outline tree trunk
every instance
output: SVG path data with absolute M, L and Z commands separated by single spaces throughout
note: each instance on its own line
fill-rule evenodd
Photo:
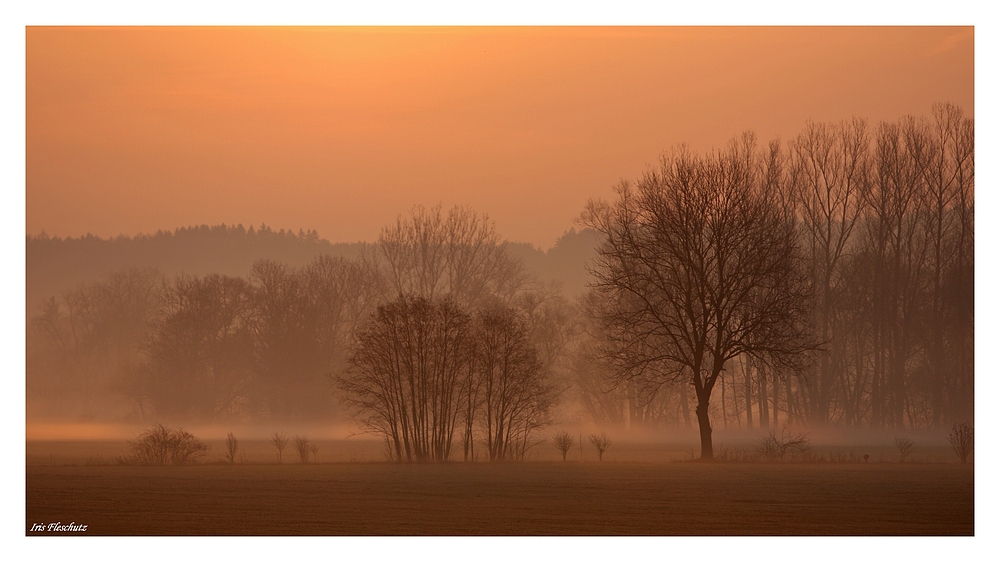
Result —
M 759 424 L 761 429 L 766 430 L 769 428 L 769 421 L 768 400 L 766 378 L 766 374 L 764 370 L 758 368 L 757 372 L 759 380 L 758 402 Z
M 720 375 L 719 381 L 721 389 L 721 399 L 722 411 L 724 430 L 728 430 L 728 419 L 726 407 L 725 379 L 725 375 Z
M 698 396 L 698 404 L 696 408 L 696 414 L 699 426 L 701 441 L 701 461 L 713 461 L 712 429 L 710 423 L 708 409 L 709 403 L 708 396 Z
M 679 395 L 682 414 L 686 428 L 691 428 L 691 423 L 688 400 L 688 387 L 685 385 L 680 385 Z
M 745 409 L 747 427 L 748 431 L 753 429 L 753 407 L 752 409 L 753 396 L 752 391 L 751 366 L 748 360 L 744 357 L 742 360 L 744 377 Z
M 779 400 L 779 388 L 780 388 L 778 376 L 776 372 L 772 386 L 773 394 L 773 427 L 778 428 L 778 418 L 779 412 L 778 408 Z

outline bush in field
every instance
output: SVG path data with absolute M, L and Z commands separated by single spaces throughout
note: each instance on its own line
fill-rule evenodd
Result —
M 312 446 L 307 438 L 295 436 L 294 441 L 295 448 L 299 455 L 301 463 L 309 463 L 309 456 L 312 451 Z
M 967 463 L 968 457 L 974 452 L 974 433 L 973 426 L 968 422 L 963 422 L 959 424 L 954 424 L 951 432 L 949 436 L 949 440 L 955 453 L 960 459 L 963 464 Z
M 567 454 L 574 444 L 574 439 L 565 431 L 556 434 L 553 438 L 552 443 L 561 452 L 564 462 L 566 459 Z
M 592 445 L 594 446 L 598 453 L 599 461 L 602 461 L 604 452 L 611 446 L 611 439 L 603 432 L 599 434 L 591 434 L 589 438 Z
M 176 465 L 185 464 L 205 455 L 209 447 L 189 433 L 179 429 L 174 429 L 159 424 L 139 435 L 136 440 L 127 442 L 133 451 L 131 456 L 120 459 L 126 464 L 144 464 L 159 465 L 172 464 Z
M 904 462 L 911 452 L 915 445 L 913 441 L 904 436 L 899 436 L 894 439 L 894 443 L 900 454 L 900 462 Z
M 287 444 L 288 440 L 287 436 L 282 432 L 280 433 L 274 433 L 272 437 L 272 443 L 275 447 L 277 449 L 278 461 L 280 464 L 282 461 L 282 453 Z
M 760 459 L 760 455 L 754 451 L 742 448 L 736 448 L 720 447 L 717 455 L 713 457 L 715 461 L 726 462 L 742 463 L 751 462 L 756 462 Z M 689 451 L 688 456 L 688 460 L 695 460 L 694 451 Z
M 238 441 L 232 432 L 227 433 L 226 452 L 226 460 L 232 465 L 235 461 L 236 456 L 238 449 Z
M 809 450 L 809 443 L 808 434 L 802 433 L 793 435 L 783 428 L 779 437 L 773 430 L 766 436 L 762 437 L 756 449 L 757 451 L 764 460 L 775 460 L 782 461 L 788 454 L 796 454 L 801 455 L 805 453 Z

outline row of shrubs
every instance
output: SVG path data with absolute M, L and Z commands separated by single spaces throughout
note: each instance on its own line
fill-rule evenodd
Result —
M 196 461 L 207 454 L 208 446 L 188 432 L 157 424 L 128 443 L 132 451 L 131 455 L 119 458 L 120 464 L 163 465 L 181 465 Z M 761 438 L 753 449 L 722 449 L 716 457 L 717 460 L 735 462 L 781 462 L 787 460 L 824 462 L 828 459 L 811 454 L 808 433 L 793 434 L 784 429 L 779 433 L 772 432 Z M 974 451 L 974 431 L 971 424 L 965 422 L 954 425 L 949 436 L 949 441 L 956 455 L 964 465 Z M 304 437 L 296 435 L 292 441 L 301 463 L 308 463 L 311 457 L 314 463 L 318 454 L 318 446 Z M 564 462 L 575 441 L 568 432 L 563 431 L 554 435 L 550 442 L 561 452 Z M 611 439 L 604 432 L 590 435 L 589 441 L 596 449 L 600 461 L 611 444 Z M 915 443 L 907 437 L 901 436 L 893 439 L 900 456 L 900 462 L 904 462 L 914 450 Z M 278 463 L 282 462 L 283 453 L 290 440 L 283 432 L 275 432 L 270 440 L 276 450 Z M 225 458 L 228 463 L 235 463 L 239 449 L 239 442 L 231 431 L 227 436 Z M 828 458 L 829 462 L 868 462 L 869 455 L 856 456 L 853 451 L 848 454 L 831 452 Z
M 183 429 L 166 427 L 157 423 L 154 427 L 144 432 L 128 444 L 132 451 L 131 454 L 118 459 L 119 464 L 154 465 L 180 465 L 194 462 L 204 457 L 208 453 L 209 446 Z M 309 463 L 310 456 L 314 462 L 318 454 L 318 446 L 307 438 L 296 435 L 292 441 L 301 463 Z M 230 463 L 235 463 L 239 452 L 239 443 L 233 432 L 227 434 L 225 460 Z M 271 441 L 277 451 L 277 461 L 281 464 L 283 451 L 289 443 L 289 439 L 283 432 L 273 434 Z

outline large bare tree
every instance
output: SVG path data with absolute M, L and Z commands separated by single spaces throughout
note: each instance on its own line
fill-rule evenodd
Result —
M 775 167 L 781 165 L 777 143 L 762 152 L 750 133 L 732 141 L 726 150 L 700 157 L 683 148 L 663 156 L 657 169 L 649 171 L 638 182 L 621 184 L 614 203 L 590 202 L 582 220 L 605 235 L 593 267 L 594 287 L 602 297 L 601 315 L 621 377 L 652 376 L 671 382 L 686 380 L 695 390 L 703 460 L 712 460 L 713 452 L 709 405 L 714 385 L 729 360 L 743 354 L 774 365 L 790 362 L 812 347 L 806 335 L 807 286 L 799 253 L 795 221 L 777 186 Z

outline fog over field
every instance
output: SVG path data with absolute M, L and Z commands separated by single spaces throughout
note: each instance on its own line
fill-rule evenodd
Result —
M 66 533 L 121 535 L 974 535 L 975 393 L 975 137 L 972 27 L 798 28 L 551 27 L 353 28 L 30 27 L 27 31 L 25 310 L 26 535 L 53 535 L 67 520 L 87 526 Z

